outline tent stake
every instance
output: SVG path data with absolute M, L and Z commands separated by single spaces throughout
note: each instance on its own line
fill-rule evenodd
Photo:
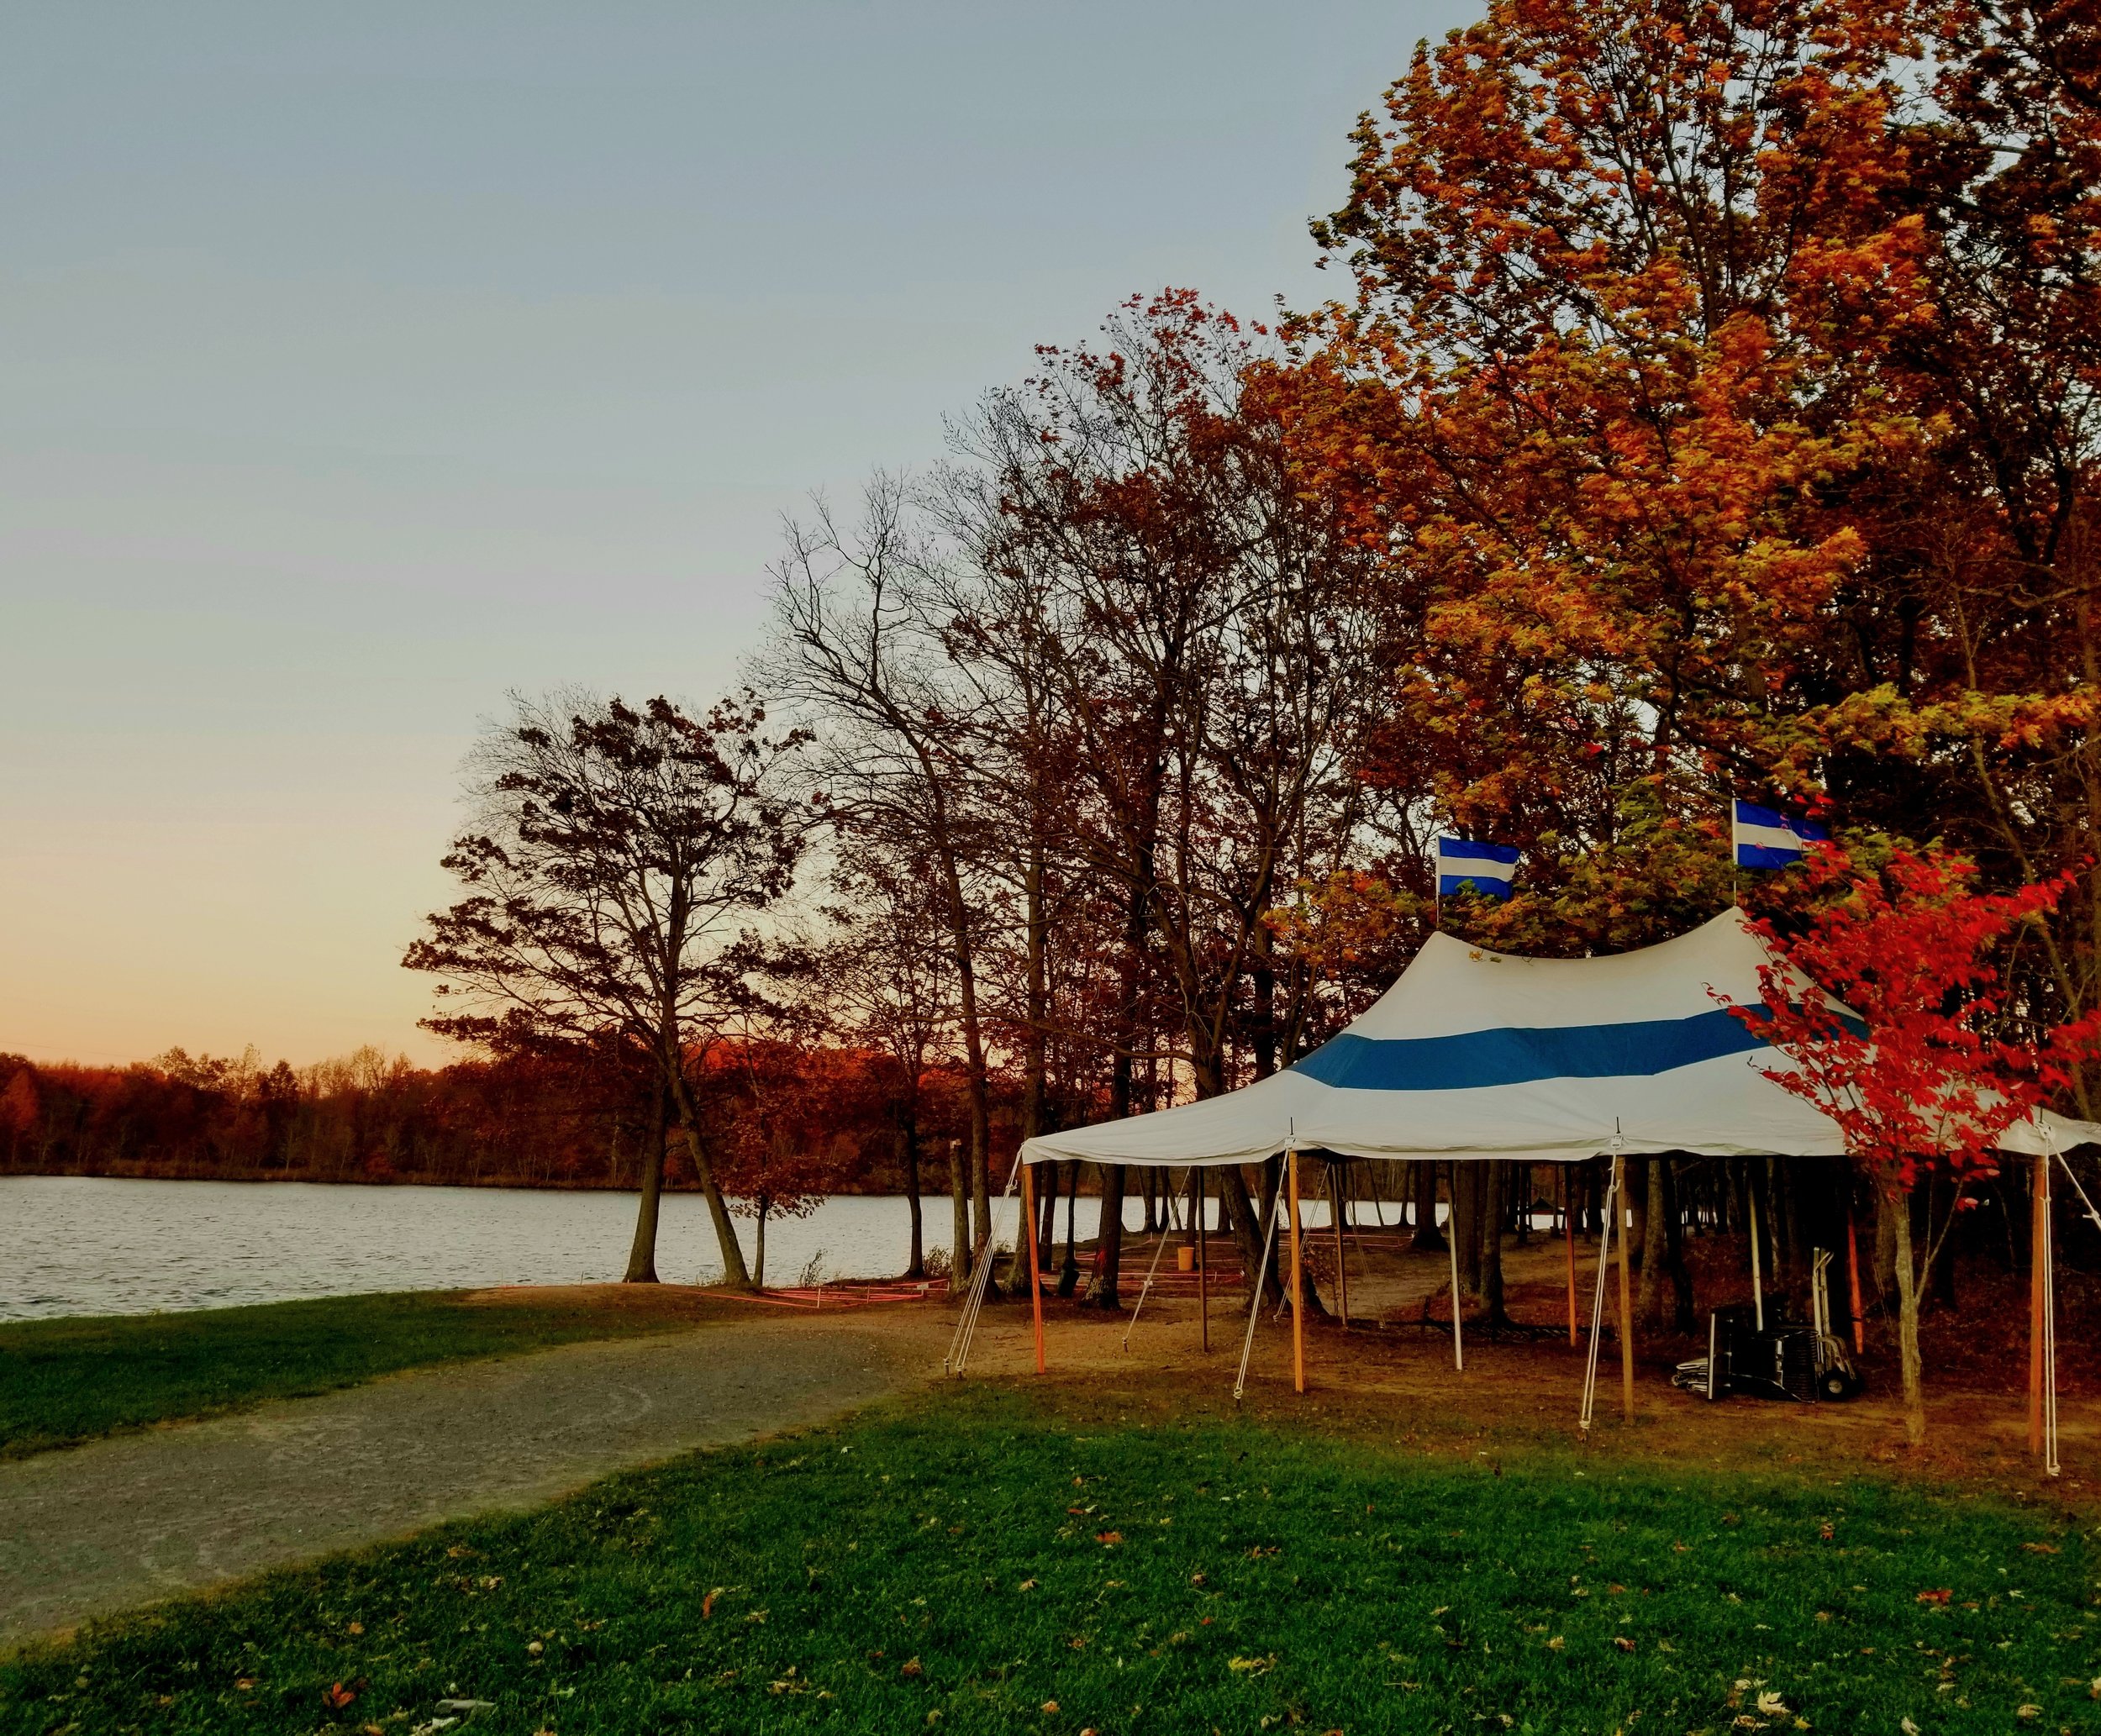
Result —
M 1032 1306 L 1034 1346 L 1036 1373 L 1046 1372 L 1037 1223 L 1032 1165 L 1022 1165 L 1021 1183 L 1024 1221 L 1027 1239 L 1027 1266 Z
M 1449 1204 L 1446 1218 L 1445 1234 L 1450 1257 L 1453 1335 L 1456 1370 L 1464 1372 L 1461 1293 L 1456 1246 L 1457 1229 L 1456 1199 L 1458 1169 L 1456 1159 L 1449 1166 Z
M 1290 1214 L 1291 1261 L 1294 1391 L 1301 1395 L 1305 1391 L 1303 1328 L 1303 1289 L 1301 1263 L 1301 1223 L 1298 1156 L 1295 1144 L 1289 1149 L 1287 1160 Z

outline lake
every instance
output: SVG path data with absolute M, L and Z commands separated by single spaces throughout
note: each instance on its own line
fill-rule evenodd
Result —
M 0 1320 L 197 1308 L 357 1292 L 616 1281 L 624 1272 L 637 1205 L 634 1194 L 426 1186 L 141 1181 L 88 1177 L 0 1177 Z M 906 1266 L 908 1214 L 903 1197 L 837 1196 L 803 1219 L 769 1219 L 766 1275 L 776 1286 L 792 1284 L 814 1260 L 826 1279 L 893 1277 Z M 656 1265 L 666 1282 L 709 1281 L 719 1276 L 719 1260 L 703 1198 L 682 1192 L 664 1197 Z M 951 1218 L 945 1195 L 924 1205 L 927 1248 L 947 1245 Z M 1098 1223 L 1098 1200 L 1078 1201 L 1078 1234 L 1091 1238 Z M 995 1213 L 1002 1239 L 1011 1239 L 1012 1203 Z M 754 1223 L 738 1220 L 747 1260 L 751 1258 Z M 1142 1206 L 1128 1200 L 1126 1223 L 1142 1223 Z

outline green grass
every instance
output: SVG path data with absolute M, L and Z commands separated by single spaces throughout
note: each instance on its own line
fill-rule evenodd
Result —
M 666 1330 L 694 1323 L 696 1306 L 687 1292 L 662 1291 L 641 1297 L 471 1304 L 453 1291 L 349 1297 L 197 1312 L 18 1323 L 0 1326 L 0 1458 L 18 1457 L 121 1430 L 248 1407 L 266 1400 L 324 1391 L 419 1365 L 508 1353 L 575 1340 Z
M 1938 1733 L 2101 1728 L 2093 1552 L 2076 1530 L 1988 1497 L 1963 1499 L 1886 1481 L 1676 1470 L 1540 1449 L 1494 1460 L 1309 1436 L 1230 1418 L 1154 1423 L 1077 1414 L 1008 1389 L 949 1390 L 846 1426 L 614 1479 L 539 1514 L 450 1527 L 416 1540 L 131 1618 L 0 1667 L 0 1733 L 414 1731 L 449 1698 L 492 1702 L 462 1728 L 499 1733 L 1077 1732 L 1722 1732 L 1749 1729 Z

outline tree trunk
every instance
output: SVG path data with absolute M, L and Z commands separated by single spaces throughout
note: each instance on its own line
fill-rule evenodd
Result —
M 1926 1430 L 1919 1330 L 1918 1275 L 1914 1262 L 1909 1201 L 1901 1197 L 1889 1198 L 1885 1192 L 1886 1215 L 1893 1225 L 1896 1282 L 1899 1308 L 1899 1351 L 1906 1438 L 1914 1447 L 1924 1443 Z
M 758 1288 L 764 1289 L 766 1250 L 766 1228 L 769 1203 L 762 1195 L 760 1200 L 756 1220 L 754 1281 Z
M 717 1235 L 724 1268 L 723 1286 L 738 1291 L 753 1287 L 735 1228 L 721 1192 L 715 1181 L 697 1108 L 682 1066 L 672 1085 L 682 1133 Z
M 899 1130 L 901 1153 L 908 1204 L 909 1226 L 909 1263 L 905 1276 L 914 1281 L 924 1279 L 923 1208 L 921 1193 L 919 1139 L 915 1123 L 908 1122 Z
M 1124 1201 L 1128 1171 L 1124 1165 L 1105 1164 L 1101 1165 L 1103 1181 L 1098 1238 L 1098 1268 L 1084 1300 L 1087 1304 L 1109 1310 L 1121 1309 L 1119 1291 Z
M 1498 1159 L 1480 1166 L 1486 1170 L 1482 1183 L 1484 1197 L 1482 1220 L 1481 1291 L 1490 1324 L 1506 1324 L 1509 1318 L 1505 1310 L 1502 1252 L 1502 1242 L 1506 1210 L 1506 1197 L 1516 1166 Z
M 1066 1231 L 1064 1254 L 1056 1292 L 1061 1297 L 1070 1297 L 1076 1289 L 1081 1275 L 1077 1259 L 1077 1202 L 1080 1175 L 1079 1160 L 1070 1160 L 1066 1165 Z
M 632 1283 L 654 1283 L 659 1281 L 655 1260 L 660 1213 L 660 1199 L 667 1129 L 666 1094 L 661 1081 L 655 1084 L 650 1125 L 640 1155 L 638 1217 L 624 1281 Z
M 1662 1284 L 1667 1265 L 1670 1214 L 1667 1202 L 1666 1159 L 1652 1155 L 1646 1163 L 1646 1194 L 1642 1260 L 1636 1308 L 1639 1319 L 1661 1326 L 1662 1323 Z
M 953 1212 L 953 1244 L 950 1281 L 952 1294 L 960 1294 L 970 1272 L 971 1240 L 968 1181 L 965 1169 L 961 1140 L 951 1139 L 948 1141 L 950 1179 Z
M 1408 1166 L 1414 1181 L 1414 1228 L 1410 1240 L 1410 1247 L 1417 1251 L 1444 1252 L 1445 1240 L 1437 1224 L 1438 1170 L 1435 1160 L 1411 1160 Z

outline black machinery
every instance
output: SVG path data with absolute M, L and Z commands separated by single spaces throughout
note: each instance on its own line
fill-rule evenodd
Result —
M 1810 1323 L 1761 1322 L 1763 1307 L 1728 1307 L 1710 1313 L 1709 1355 L 1677 1365 L 1672 1384 L 1714 1401 L 1735 1391 L 1763 1398 L 1802 1402 L 1850 1400 L 1863 1384 L 1844 1340 L 1831 1331 L 1826 1273 L 1833 1256 L 1819 1249 L 1813 1261 Z

